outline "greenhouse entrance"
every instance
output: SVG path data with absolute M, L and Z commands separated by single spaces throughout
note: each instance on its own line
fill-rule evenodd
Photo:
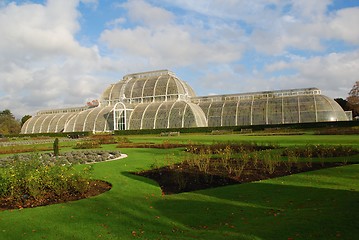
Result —
M 127 116 L 128 116 L 132 113 L 130 112 L 134 110 L 132 109 L 127 109 L 125 105 L 123 103 L 119 102 L 117 103 L 116 103 L 113 109 L 114 125 L 114 130 L 127 130 L 127 120 L 126 122 Z

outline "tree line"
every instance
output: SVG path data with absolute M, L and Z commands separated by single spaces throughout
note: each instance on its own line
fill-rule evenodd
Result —
M 20 133 L 21 129 L 21 127 L 26 121 L 26 120 L 30 118 L 32 116 L 26 115 L 20 120 L 17 120 L 10 110 L 8 109 L 4 109 L 6 110 L 0 111 L 0 135 L 15 134 L 16 134 Z

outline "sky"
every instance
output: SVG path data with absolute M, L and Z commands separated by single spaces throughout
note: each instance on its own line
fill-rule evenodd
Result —
M 82 106 L 92 99 L 99 99 L 103 91 L 111 84 L 121 80 L 124 75 L 139 72 L 167 69 L 175 73 L 179 78 L 188 82 L 199 96 L 316 87 L 322 90 L 322 94 L 335 98 L 346 98 L 354 83 L 359 80 L 359 0 L 195 0 L 46 0 L 0 0 L 0 110 L 9 109 L 18 119 L 25 115 L 35 115 L 38 110 Z

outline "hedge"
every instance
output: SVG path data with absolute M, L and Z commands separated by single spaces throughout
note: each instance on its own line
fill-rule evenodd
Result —
M 334 122 L 327 122 L 305 123 L 282 124 L 264 125 L 257 125 L 235 126 L 211 127 L 187 128 L 177 128 L 155 129 L 128 130 L 118 130 L 114 131 L 113 135 L 137 135 L 156 134 L 160 134 L 164 132 L 196 133 L 212 133 L 213 131 L 236 132 L 241 132 L 242 129 L 250 129 L 253 131 L 260 131 L 272 128 L 281 130 L 290 129 L 311 129 L 336 128 L 355 127 L 359 126 L 359 121 L 338 121 Z M 89 136 L 93 134 L 90 132 L 66 132 L 64 133 L 46 133 L 24 134 L 18 134 L 4 135 L 4 137 L 38 137 L 42 136 L 55 137 L 74 137 L 78 136 L 80 137 Z
M 338 121 L 334 122 L 327 122 L 305 123 L 283 124 L 261 125 L 232 126 L 214 127 L 185 128 L 177 128 L 155 129 L 129 130 L 120 130 L 114 131 L 114 135 L 137 135 L 156 134 L 160 134 L 164 132 L 169 132 L 192 133 L 212 133 L 213 131 L 234 132 L 240 132 L 244 129 L 250 129 L 253 131 L 260 131 L 268 129 L 284 130 L 286 129 L 290 130 L 297 129 L 314 129 L 312 130 L 327 128 L 337 128 L 354 127 L 359 126 L 359 121 Z
M 4 135 L 4 137 L 10 137 L 8 138 L 15 137 L 71 137 L 69 138 L 78 137 L 82 137 L 89 136 L 93 133 L 89 132 L 63 132 L 59 133 L 42 133 L 24 134 L 14 134 Z

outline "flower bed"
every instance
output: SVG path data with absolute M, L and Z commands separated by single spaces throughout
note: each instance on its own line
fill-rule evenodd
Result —
M 44 162 L 59 161 L 59 160 L 63 162 L 63 164 L 81 164 L 99 162 L 111 160 L 121 157 L 121 152 L 116 150 L 115 151 L 93 150 L 82 150 L 78 151 L 65 152 L 56 158 L 53 153 L 45 153 L 37 154 L 39 159 L 40 159 Z M 0 166 L 2 166 L 8 162 L 12 162 L 15 158 L 22 160 L 29 160 L 33 158 L 33 156 L 29 154 L 17 154 L 19 155 L 4 157 L 6 158 L 0 158 Z
M 331 146 L 309 145 L 302 147 L 295 147 L 283 149 L 278 149 L 274 146 L 268 145 L 246 144 L 240 143 L 232 144 L 217 144 L 187 147 L 186 151 L 189 152 L 180 164 L 174 164 L 159 168 L 154 166 L 152 170 L 134 173 L 146 177 L 153 179 L 158 182 L 161 187 L 163 192 L 167 194 L 191 191 L 230 184 L 251 182 L 271 178 L 289 175 L 309 171 L 348 164 L 348 160 L 344 159 L 339 162 L 326 162 L 324 158 L 333 157 L 339 157 L 356 155 L 359 152 L 350 147 L 340 146 Z

